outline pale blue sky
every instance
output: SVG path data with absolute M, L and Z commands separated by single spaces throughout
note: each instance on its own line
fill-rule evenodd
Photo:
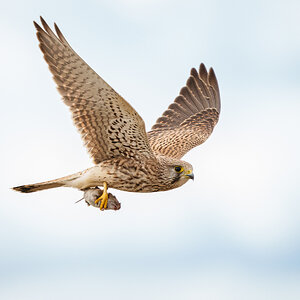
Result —
M 158 1 L 116 0 L 111 1 L 13 1 L 1 3 L 0 20 L 1 45 L 0 49 L 2 114 L 0 119 L 2 143 L 1 151 L 0 254 L 0 299 L 7 299 L 154 299 L 300 299 L 300 259 L 300 204 L 299 180 L 300 40 L 299 1 Z M 72 204 L 83 195 L 77 190 L 59 189 L 23 195 L 10 191 L 8 187 L 59 177 L 91 166 L 91 162 L 73 125 L 68 110 L 60 99 L 38 46 L 32 21 L 38 19 L 41 14 L 49 24 L 57 23 L 74 49 L 141 114 L 148 129 L 172 101 L 185 83 L 191 67 L 197 67 L 201 62 L 214 67 L 221 88 L 222 108 L 220 121 L 210 139 L 184 157 L 194 165 L 195 180 L 174 191 L 152 194 L 135 194 L 113 191 L 123 205 L 120 211 L 103 213 L 82 203 Z

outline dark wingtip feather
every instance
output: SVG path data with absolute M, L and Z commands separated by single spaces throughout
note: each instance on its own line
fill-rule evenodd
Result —
M 54 23 L 54 27 L 56 32 L 59 37 L 63 35 L 62 34 L 59 28 L 55 22 Z
M 51 37 L 59 41 L 59 40 L 52 30 L 51 29 L 44 19 L 40 16 L 40 18 L 42 25 L 44 29 L 48 34 Z
M 207 77 L 208 75 L 207 70 L 204 64 L 202 63 L 201 63 L 199 68 L 199 72 L 201 79 L 205 81 L 206 83 L 207 81 Z
M 48 31 L 47 29 L 50 29 L 48 25 L 45 20 L 44 20 L 42 16 L 40 16 L 40 20 L 45 30 Z
M 192 68 L 190 72 L 190 75 L 195 77 L 199 77 L 199 75 L 196 69 L 194 68 Z
M 216 76 L 213 68 L 211 67 L 210 66 L 209 73 L 209 77 L 213 77 L 212 76 L 216 78 Z
M 213 69 L 214 68 L 210 68 L 209 70 L 208 79 L 209 83 L 213 88 L 214 90 L 217 95 L 215 96 L 217 96 L 215 100 L 216 102 L 216 107 L 219 112 L 220 112 L 221 105 L 220 102 L 220 93 L 217 78 Z
M 54 27 L 56 32 L 58 36 L 61 41 L 62 42 L 66 42 L 66 40 L 59 28 L 56 23 L 54 23 Z
M 190 86 L 189 87 L 194 83 L 194 79 L 195 80 L 193 75 L 189 77 L 186 83 L 186 86 Z
M 41 29 L 41 28 L 37 22 L 35 21 L 33 21 L 34 26 L 36 29 L 37 30 Z
M 209 70 L 208 79 L 209 83 L 214 87 L 218 87 L 218 84 L 216 76 L 214 71 L 213 68 L 210 68 Z
M 38 38 L 40 42 L 41 41 L 40 38 L 42 33 L 46 34 L 46 32 L 44 30 L 37 22 L 33 21 L 34 26 L 37 32 L 36 33 L 36 34 Z

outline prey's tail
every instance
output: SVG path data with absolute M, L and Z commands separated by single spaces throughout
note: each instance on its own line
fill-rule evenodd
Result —
M 48 181 L 32 184 L 25 185 L 14 187 L 11 189 L 24 193 L 29 193 L 38 191 L 46 189 L 48 189 L 65 186 L 72 186 L 71 181 L 78 179 L 81 174 L 81 172 L 80 172 L 68 176 Z

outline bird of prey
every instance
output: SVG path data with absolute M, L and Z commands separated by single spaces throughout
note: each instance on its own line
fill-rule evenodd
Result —
M 104 210 L 107 206 L 108 195 L 107 191 L 108 187 L 125 191 L 136 192 L 151 192 L 164 191 L 180 187 L 190 179 L 194 179 L 192 164 L 181 160 L 182 156 L 194 147 L 201 144 L 209 137 L 218 121 L 220 110 L 220 95 L 216 75 L 211 67 L 208 72 L 202 63 L 198 71 L 193 67 L 186 84 L 180 91 L 179 95 L 152 127 L 151 131 L 146 132 L 144 121 L 131 105 L 127 102 L 94 71 L 71 47 L 55 23 L 56 35 L 50 28 L 41 16 L 42 27 L 34 21 L 41 50 L 52 74 L 64 102 L 70 109 L 75 124 L 95 165 L 83 171 L 57 179 L 44 182 L 14 187 L 14 190 L 27 193 L 58 187 L 71 187 L 83 190 L 99 186 L 104 188 L 102 195 L 94 202 L 101 203 L 100 209 Z

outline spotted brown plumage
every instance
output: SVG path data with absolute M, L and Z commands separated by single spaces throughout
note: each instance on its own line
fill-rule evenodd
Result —
M 35 21 L 34 24 L 37 30 L 37 36 L 40 43 L 40 48 L 42 52 L 57 85 L 57 89 L 62 96 L 65 103 L 71 110 L 74 122 L 80 133 L 89 153 L 96 164 L 119 155 L 129 157 L 144 156 L 148 157 L 153 155 L 147 139 L 144 122 L 135 110 L 118 94 L 95 72 L 82 60 L 70 46 L 55 23 L 56 36 L 54 33 L 41 17 L 42 29 Z M 126 137 L 124 138 L 123 132 L 126 132 Z
M 202 63 L 198 71 L 193 68 L 185 86 L 181 90 L 179 95 L 158 120 L 150 132 L 146 133 L 144 121 L 135 110 L 96 73 L 82 60 L 70 46 L 55 23 L 56 35 L 50 28 L 45 21 L 41 18 L 42 27 L 34 22 L 40 47 L 65 104 L 69 107 L 75 124 L 80 133 L 90 155 L 96 165 L 88 169 L 68 176 L 45 182 L 16 187 L 13 189 L 25 193 L 62 186 L 72 187 L 84 190 L 98 186 L 104 186 L 100 208 L 104 208 L 107 203 L 107 187 L 134 192 L 151 192 L 168 190 L 179 187 L 194 177 L 192 168 L 190 164 L 180 159 L 184 154 L 194 147 L 204 142 L 212 132 L 218 120 L 220 111 L 220 96 L 217 80 L 212 68 L 208 72 Z
M 164 155 L 175 158 L 180 158 L 194 147 L 203 143 L 209 136 L 212 132 L 214 127 L 218 121 L 220 110 L 220 95 L 217 80 L 212 67 L 208 74 L 204 64 L 200 64 L 199 73 L 193 68 L 185 86 L 181 89 L 180 94 L 157 121 L 148 134 L 149 141 L 153 151 L 158 154 Z

